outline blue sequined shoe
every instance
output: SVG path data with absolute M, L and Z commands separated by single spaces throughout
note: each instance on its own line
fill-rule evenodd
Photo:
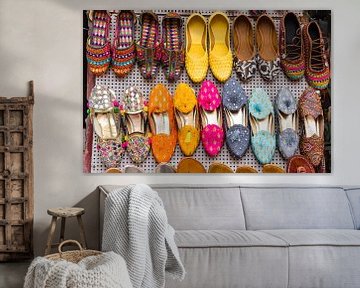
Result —
M 276 100 L 276 107 L 277 117 L 279 125 L 279 131 L 277 141 L 279 150 L 282 156 L 287 159 L 293 156 L 296 152 L 298 148 L 299 143 L 298 128 L 298 122 L 297 103 L 294 97 L 290 91 L 287 87 L 284 87 L 279 90 Z
M 274 113 L 274 109 L 272 104 L 267 94 L 263 89 L 259 88 L 255 88 L 252 93 L 252 95 L 249 100 L 249 104 L 250 122 L 252 132 L 251 139 L 251 143 L 253 152 L 258 161 L 262 164 L 267 164 L 271 162 L 275 152 L 276 143 L 275 136 Z
M 240 159 L 246 152 L 250 142 L 250 130 L 248 127 L 248 115 L 246 107 L 248 99 L 243 88 L 241 86 L 239 82 L 233 77 L 225 83 L 224 87 L 224 91 L 222 101 L 225 116 L 226 136 L 226 143 L 229 151 L 232 156 L 237 159 Z

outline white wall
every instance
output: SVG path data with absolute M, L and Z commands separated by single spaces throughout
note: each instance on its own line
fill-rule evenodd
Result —
M 342 185 L 360 185 L 359 165 L 360 133 L 360 95 L 359 91 L 360 45 L 360 0 L 328 1 L 312 0 L 292 1 L 288 0 L 274 1 L 234 1 L 226 0 L 182 1 L 158 0 L 149 2 L 133 1 L 45 0 L 0 0 L 0 96 L 21 96 L 27 94 L 27 81 L 33 79 L 35 84 L 34 143 L 35 175 L 35 230 L 34 237 L 36 254 L 43 253 L 50 218 L 46 213 L 47 207 L 82 205 L 87 209 L 85 218 L 87 237 L 92 247 L 96 247 L 97 237 L 97 196 L 93 192 L 99 184 L 124 184 L 137 182 L 152 183 L 250 183 L 263 184 L 274 183 Z M 82 9 L 123 9 L 128 8 L 147 9 L 152 8 L 263 9 L 333 9 L 333 57 L 332 61 L 333 73 L 333 171 L 332 175 L 286 176 L 246 176 L 240 175 L 212 176 L 208 175 L 194 176 L 139 175 L 134 176 L 122 175 L 83 175 L 82 170 Z M 70 237 L 78 233 L 73 228 Z

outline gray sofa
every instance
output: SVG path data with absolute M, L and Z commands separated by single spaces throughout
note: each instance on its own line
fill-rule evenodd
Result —
M 322 287 L 327 288 L 360 287 L 360 230 L 360 193 L 360 188 L 346 189 L 339 187 L 295 187 L 197 186 L 153 186 L 163 200 L 169 222 L 176 230 L 176 239 L 187 274 L 185 280 L 180 283 L 168 278 L 165 288 L 213 288 L 243 287 L 276 288 L 309 288 Z M 103 199 L 117 186 L 100 186 L 100 218 L 103 214 Z

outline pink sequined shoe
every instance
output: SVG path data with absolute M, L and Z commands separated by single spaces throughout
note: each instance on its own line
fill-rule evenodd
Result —
M 214 83 L 210 81 L 204 81 L 201 86 L 198 97 L 198 101 L 200 109 L 201 123 L 202 128 L 201 137 L 202 142 L 205 152 L 211 157 L 215 157 L 220 151 L 223 145 L 224 141 L 224 133 L 222 120 L 221 97 Z
M 138 164 L 144 162 L 149 155 L 150 147 L 150 140 L 148 131 L 147 126 L 147 107 L 142 94 L 136 87 L 130 87 L 125 90 L 124 97 L 125 110 L 121 111 L 125 116 L 126 135 L 124 145 L 129 156 L 133 162 Z

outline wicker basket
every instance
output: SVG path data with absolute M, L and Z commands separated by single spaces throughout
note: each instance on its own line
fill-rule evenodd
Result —
M 83 259 L 89 256 L 94 256 L 102 254 L 102 252 L 94 250 L 89 250 L 83 249 L 80 243 L 74 240 L 66 240 L 61 243 L 58 248 L 59 253 L 56 253 L 45 256 L 47 259 L 56 261 L 57 260 L 65 260 L 70 262 L 77 263 Z M 62 252 L 62 247 L 66 244 L 71 244 L 69 243 L 77 245 L 79 248 L 79 250 L 69 251 Z

